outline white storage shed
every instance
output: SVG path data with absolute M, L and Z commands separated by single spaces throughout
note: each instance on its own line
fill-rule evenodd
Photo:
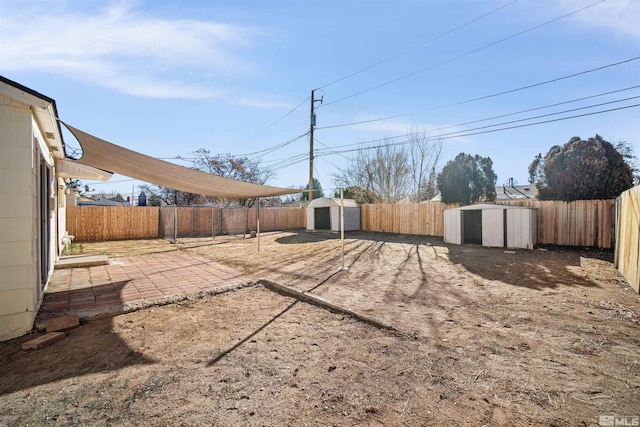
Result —
M 473 243 L 489 247 L 500 247 L 532 249 L 537 242 L 537 208 L 489 204 L 478 204 L 457 208 L 448 209 L 444 211 L 444 243 L 458 244 Z
M 319 198 L 311 201 L 307 207 L 307 230 L 325 230 L 340 231 L 340 226 L 341 222 L 340 213 L 341 202 L 344 202 L 344 230 L 349 231 L 360 230 L 360 208 L 357 202 L 352 199 L 328 198 Z

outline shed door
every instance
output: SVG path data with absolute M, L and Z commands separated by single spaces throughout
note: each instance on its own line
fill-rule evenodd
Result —
M 482 245 L 488 247 L 505 247 L 505 209 L 487 209 L 483 211 L 482 218 Z
M 323 207 L 321 208 L 315 208 L 314 212 L 315 220 L 314 222 L 316 230 L 321 229 L 330 229 L 330 207 Z
M 463 218 L 463 243 L 482 244 L 482 237 L 483 233 L 482 226 L 482 210 L 463 210 L 461 211 Z
M 450 243 L 460 245 L 462 242 L 462 237 L 461 230 L 462 232 L 461 212 L 460 210 L 452 209 L 448 209 L 444 211 L 444 239 L 445 243 Z

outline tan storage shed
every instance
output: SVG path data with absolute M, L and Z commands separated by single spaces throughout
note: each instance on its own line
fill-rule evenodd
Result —
M 457 208 L 448 209 L 444 211 L 444 243 L 458 244 L 471 243 L 489 247 L 499 247 L 533 249 L 537 241 L 537 208 L 489 204 L 478 204 Z
M 320 198 L 312 200 L 307 207 L 307 230 L 325 230 L 340 231 L 341 218 L 340 217 L 340 210 L 341 202 L 344 201 L 344 231 L 351 231 L 360 230 L 360 208 L 357 202 L 352 199 L 326 198 Z

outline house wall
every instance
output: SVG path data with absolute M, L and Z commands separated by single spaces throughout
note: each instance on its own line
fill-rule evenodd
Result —
M 51 167 L 53 176 L 53 160 L 50 153 L 42 150 L 43 140 L 38 141 L 39 133 L 35 128 L 30 107 L 4 95 L 0 95 L 0 195 L 0 341 L 23 335 L 31 330 L 41 299 L 40 261 L 39 214 L 39 171 L 40 160 L 44 158 Z M 55 242 L 56 236 L 55 205 L 47 213 L 52 217 L 50 238 L 48 242 L 41 242 L 50 245 L 49 261 L 52 268 L 56 257 Z

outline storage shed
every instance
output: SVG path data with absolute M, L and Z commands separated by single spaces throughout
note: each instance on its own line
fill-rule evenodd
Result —
M 478 204 L 457 208 L 448 209 L 444 211 L 444 243 L 458 244 L 473 243 L 489 247 L 500 247 L 532 249 L 537 242 L 537 208 L 489 204 Z
M 357 202 L 352 199 L 326 198 L 319 198 L 310 202 L 307 208 L 307 230 L 325 230 L 340 231 L 340 226 L 341 222 L 340 215 L 340 210 L 341 202 L 344 202 L 344 230 L 349 231 L 360 230 L 360 208 Z

